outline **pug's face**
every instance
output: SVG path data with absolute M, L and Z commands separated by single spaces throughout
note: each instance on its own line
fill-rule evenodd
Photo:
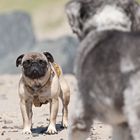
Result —
M 47 52 L 42 53 L 38 53 L 32 52 L 31 53 L 23 54 L 18 57 L 16 61 L 17 68 L 20 64 L 22 66 L 23 70 L 23 74 L 27 77 L 31 79 L 38 79 L 42 77 L 44 77 L 47 72 L 50 65 L 49 62 L 53 63 L 54 61 L 54 60 L 51 54 Z
M 47 72 L 49 63 L 48 63 L 47 59 L 42 58 L 44 57 L 40 57 L 37 55 L 31 55 L 31 56 L 24 59 L 22 64 L 23 68 L 24 75 L 32 79 L 37 79 L 41 77 L 45 76 L 46 72 Z

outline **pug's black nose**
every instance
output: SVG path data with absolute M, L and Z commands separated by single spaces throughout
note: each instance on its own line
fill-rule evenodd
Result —
M 35 75 L 38 75 L 40 73 L 36 70 L 34 70 L 31 72 Z

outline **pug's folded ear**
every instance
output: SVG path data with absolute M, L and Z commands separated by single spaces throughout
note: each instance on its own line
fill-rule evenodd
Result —
M 43 53 L 47 58 L 49 62 L 53 63 L 54 62 L 54 58 L 53 58 L 52 54 L 51 54 L 48 52 L 43 52 Z
M 16 66 L 19 67 L 17 66 L 21 65 L 22 59 L 24 56 L 24 54 L 20 55 L 16 60 Z

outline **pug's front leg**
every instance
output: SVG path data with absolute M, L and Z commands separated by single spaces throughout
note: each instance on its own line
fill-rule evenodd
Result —
M 22 115 L 23 121 L 23 129 L 22 133 L 25 134 L 31 134 L 32 119 L 32 113 L 33 115 L 32 110 L 32 101 L 28 100 L 21 99 L 20 103 L 20 107 Z
M 55 127 L 56 123 L 56 119 L 58 111 L 59 103 L 59 102 L 58 98 L 53 98 L 51 102 L 50 100 L 50 122 L 48 127 L 47 134 L 57 134 L 56 125 Z

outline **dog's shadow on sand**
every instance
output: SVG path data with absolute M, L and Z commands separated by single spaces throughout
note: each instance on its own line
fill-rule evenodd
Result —
M 48 134 L 46 132 L 48 128 L 49 127 L 39 127 L 35 128 L 32 128 L 32 133 L 35 134 Z M 61 124 L 56 124 L 56 129 L 58 132 L 58 133 L 62 131 L 64 128 L 64 126 L 63 128 Z

